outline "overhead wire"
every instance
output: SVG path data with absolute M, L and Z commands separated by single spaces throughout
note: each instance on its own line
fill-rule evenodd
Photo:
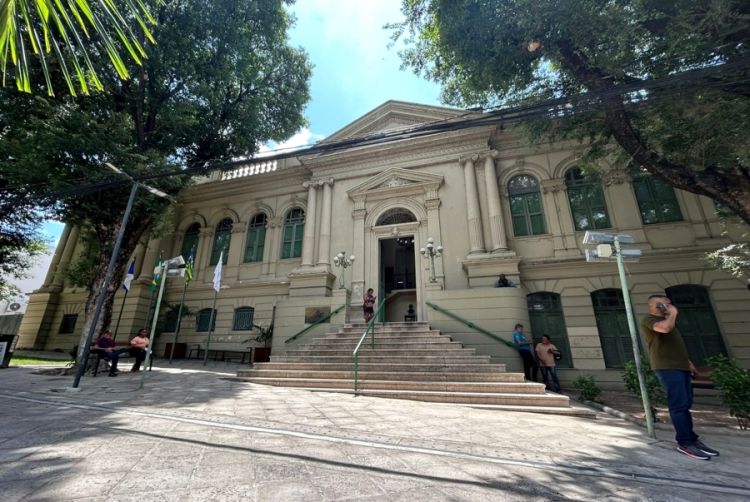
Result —
M 539 102 L 498 109 L 489 108 L 483 113 L 469 110 L 459 116 L 441 119 L 407 128 L 329 142 L 321 142 L 291 150 L 287 147 L 276 149 L 277 153 L 264 152 L 253 157 L 214 162 L 206 162 L 173 170 L 133 176 L 134 180 L 142 182 L 175 176 L 206 175 L 215 170 L 227 171 L 257 163 L 275 161 L 293 157 L 321 155 L 358 147 L 362 147 L 407 140 L 453 131 L 476 127 L 515 123 L 534 118 L 548 117 L 554 119 L 591 112 L 600 108 L 603 100 L 637 94 L 639 99 L 630 98 L 623 101 L 625 105 L 652 101 L 697 88 L 707 88 L 724 87 L 749 81 L 750 77 L 727 80 L 717 80 L 722 76 L 750 70 L 750 56 L 731 62 L 677 73 L 660 78 L 615 85 L 607 90 L 581 93 L 574 96 L 565 96 Z M 60 198 L 75 197 L 128 184 L 130 180 L 120 179 L 86 185 L 46 195 Z

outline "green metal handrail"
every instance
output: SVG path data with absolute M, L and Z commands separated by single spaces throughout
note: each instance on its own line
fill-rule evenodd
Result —
M 326 321 L 336 314 L 347 306 L 345 304 L 338 307 L 330 313 L 317 321 L 311 324 L 283 342 L 288 343 L 303 335 L 316 326 Z
M 364 341 L 369 333 L 372 332 L 372 337 L 371 346 L 374 351 L 375 347 L 375 335 L 374 326 L 377 321 L 386 302 L 387 298 L 384 298 L 381 302 L 377 309 L 376 309 L 372 318 L 369 322 L 353 353 L 354 367 L 354 393 L 357 394 L 358 388 L 358 362 L 359 352 Z
M 472 322 L 467 320 L 448 310 L 428 301 L 425 304 L 433 309 L 446 315 L 460 322 L 470 328 L 478 332 L 488 336 L 506 345 L 511 348 L 516 349 L 516 346 L 512 343 L 479 326 Z

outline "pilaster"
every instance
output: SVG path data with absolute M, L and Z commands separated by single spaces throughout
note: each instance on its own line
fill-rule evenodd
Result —
M 470 249 L 470 254 L 482 253 L 485 251 L 480 210 L 477 189 L 475 169 L 474 163 L 479 158 L 476 155 L 463 160 L 467 209 L 467 220 Z
M 497 181 L 495 165 L 495 158 L 498 153 L 493 151 L 485 157 L 484 166 L 486 188 L 489 217 L 490 232 L 492 240 L 492 245 L 491 249 L 492 253 L 508 249 L 506 232 L 502 213 L 500 196 Z

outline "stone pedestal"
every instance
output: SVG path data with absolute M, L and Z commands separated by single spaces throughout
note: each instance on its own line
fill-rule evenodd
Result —
M 519 266 L 520 260 L 513 251 L 503 251 L 490 254 L 478 255 L 471 256 L 471 258 L 463 261 L 462 266 L 467 275 L 470 288 L 481 287 L 492 287 L 500 274 L 504 274 L 509 279 L 517 286 L 520 284 L 520 277 Z
M 315 267 L 313 268 L 298 268 L 288 275 L 290 280 L 289 293 L 289 297 L 310 296 L 322 296 L 329 297 L 332 295 L 333 287 L 336 277 L 327 267 Z

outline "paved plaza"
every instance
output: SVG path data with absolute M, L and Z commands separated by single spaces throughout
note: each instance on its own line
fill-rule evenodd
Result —
M 713 429 L 702 437 L 723 454 L 710 462 L 694 461 L 675 452 L 670 431 L 658 430 L 659 441 L 650 441 L 640 427 L 602 414 L 596 419 L 490 411 L 448 404 L 413 402 L 270 387 L 233 380 L 236 364 L 179 361 L 172 365 L 158 361 L 139 390 L 140 374 L 123 373 L 118 377 L 83 378 L 80 392 L 69 392 L 73 377 L 37 375 L 31 367 L 0 370 L 0 501 L 39 500 L 227 501 L 442 500 L 750 500 L 748 465 L 750 435 L 721 433 Z

